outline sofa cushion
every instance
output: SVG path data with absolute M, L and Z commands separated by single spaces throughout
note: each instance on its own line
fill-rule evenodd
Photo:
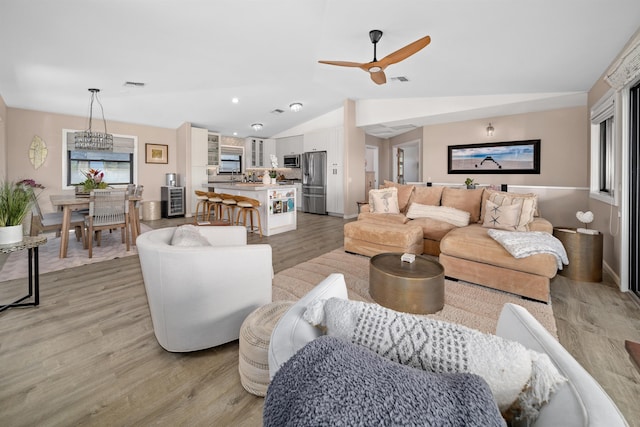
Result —
M 403 214 L 399 213 L 373 213 L 368 211 L 366 212 L 361 212 L 358 216 L 358 220 L 376 221 L 383 223 L 395 223 L 402 224 L 406 223 L 409 219 Z
M 517 260 L 510 254 L 497 242 L 488 235 L 487 229 L 478 224 L 470 224 L 469 226 L 452 230 L 443 237 L 440 243 L 441 252 L 450 256 L 504 268 L 552 278 L 557 274 L 556 258 L 550 254 L 538 254 Z
M 369 204 L 371 213 L 400 213 L 398 201 L 398 190 L 394 186 L 389 188 L 377 189 L 373 189 L 369 191 Z
M 312 324 L 325 326 L 328 334 L 360 345 L 396 362 L 427 371 L 439 373 L 447 372 L 470 373 L 481 376 L 488 384 L 501 411 L 515 410 L 518 416 L 535 418 L 540 408 L 559 384 L 567 380 L 557 371 L 546 354 L 529 350 L 520 343 L 482 332 L 454 323 L 446 322 L 422 316 L 398 312 L 376 304 L 333 298 L 323 301 L 317 301 L 307 309 L 303 317 Z
M 414 203 L 419 203 L 425 205 L 433 205 L 435 206 L 440 205 L 443 189 L 444 187 L 440 186 L 424 187 L 419 186 L 415 188 L 409 201 L 409 204 Z
M 483 227 L 494 228 L 511 231 L 522 231 L 519 226 L 520 215 L 522 210 L 522 199 L 520 203 L 501 205 L 495 203 L 488 199 L 485 204 L 486 213 L 484 217 Z
M 478 221 L 480 217 L 482 196 L 484 191 L 482 188 L 476 189 L 466 189 L 445 187 L 442 192 L 441 205 L 451 207 L 469 212 L 470 214 L 470 222 L 474 223 Z
M 345 251 L 370 256 L 384 252 L 395 252 L 419 254 L 423 254 L 423 233 L 420 227 L 408 224 L 384 223 L 368 221 L 355 221 L 349 222 L 344 225 L 344 243 Z
M 384 184 L 381 188 L 390 188 L 395 187 L 398 191 L 398 203 L 400 212 L 404 213 L 407 209 L 409 200 L 410 199 L 415 187 L 414 185 L 400 184 L 386 180 L 384 180 Z
M 408 222 L 412 225 L 417 225 L 422 228 L 423 234 L 424 239 L 428 239 L 432 240 L 439 241 L 449 232 L 457 227 L 455 225 L 442 221 L 436 219 L 428 218 L 417 218 Z
M 407 211 L 406 216 L 411 219 L 420 218 L 430 218 L 439 220 L 459 227 L 468 226 L 470 216 L 469 212 L 445 206 L 437 206 L 425 205 L 418 203 L 412 203 Z

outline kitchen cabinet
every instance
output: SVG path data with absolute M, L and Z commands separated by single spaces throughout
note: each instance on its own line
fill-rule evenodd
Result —
M 195 212 L 195 206 L 197 202 L 194 195 L 194 191 L 201 188 L 201 184 L 206 184 L 208 180 L 207 172 L 208 158 L 208 137 L 209 133 L 207 129 L 191 127 L 191 133 L 190 156 L 190 168 L 188 169 L 190 176 L 183 184 L 185 187 L 187 206 L 191 207 L 189 212 Z
M 276 154 L 278 158 L 279 166 L 283 167 L 284 163 L 284 156 L 294 154 L 300 154 L 304 152 L 303 141 L 303 135 L 298 136 L 282 138 L 276 140 Z
M 245 168 L 271 168 L 271 154 L 276 155 L 276 141 L 273 139 L 263 139 L 250 137 L 245 140 L 245 155 L 247 159 L 245 163 Z
M 344 215 L 344 169 L 343 165 L 344 153 L 344 130 L 340 127 L 336 127 L 327 130 L 327 189 L 327 212 L 340 215 Z
M 220 134 L 208 132 L 207 138 L 208 144 L 207 143 L 208 153 L 208 166 L 218 166 L 220 157 Z
M 304 134 L 303 141 L 303 152 L 320 151 L 328 151 L 329 146 L 328 141 L 328 130 L 323 130 Z

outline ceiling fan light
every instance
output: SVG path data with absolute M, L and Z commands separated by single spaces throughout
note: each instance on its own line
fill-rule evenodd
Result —
M 301 110 L 304 104 L 297 102 L 289 105 L 290 110 L 294 112 L 297 112 Z
M 253 128 L 253 130 L 257 132 L 263 128 L 263 124 L 261 123 L 253 123 L 252 125 L 251 123 L 251 128 Z

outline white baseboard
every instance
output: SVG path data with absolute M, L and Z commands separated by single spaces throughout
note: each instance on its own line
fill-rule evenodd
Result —
M 603 269 L 612 277 L 615 284 L 620 288 L 621 284 L 621 280 L 619 275 L 612 269 L 606 261 L 603 261 Z

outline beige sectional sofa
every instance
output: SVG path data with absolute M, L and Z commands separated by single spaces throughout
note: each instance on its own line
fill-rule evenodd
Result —
M 513 227 L 519 231 L 540 231 L 552 233 L 553 228 L 550 222 L 537 215 L 537 196 L 529 194 L 506 193 L 481 188 L 473 189 L 403 185 L 386 182 L 387 186 L 396 187 L 399 213 L 378 213 L 368 205 L 363 205 L 357 221 L 345 224 L 344 246 L 346 251 L 369 256 L 384 252 L 405 252 L 438 256 L 447 277 L 459 279 L 545 302 L 549 302 L 550 280 L 557 274 L 557 260 L 552 254 L 544 253 L 516 259 L 487 233 L 493 217 L 490 212 L 485 223 L 487 206 L 495 207 L 496 202 L 518 216 Z M 418 207 L 429 210 L 461 213 L 468 212 L 468 225 L 452 224 L 459 222 L 437 215 L 415 216 Z

